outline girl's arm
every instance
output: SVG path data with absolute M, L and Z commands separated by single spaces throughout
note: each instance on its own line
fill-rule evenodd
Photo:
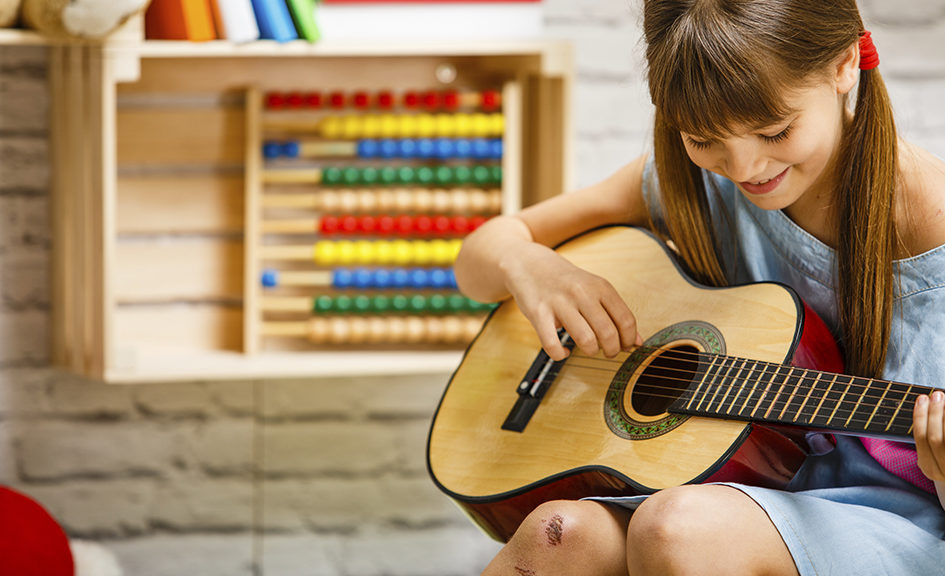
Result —
M 556 254 L 550 247 L 595 227 L 617 223 L 643 225 L 648 221 L 642 194 L 642 179 L 646 156 L 641 156 L 602 182 L 575 192 L 560 195 L 525 209 L 516 215 L 493 218 L 466 238 L 454 266 L 459 287 L 468 296 L 479 301 L 497 301 L 512 295 L 522 311 L 535 327 L 543 347 L 554 360 L 568 355 L 556 337 L 556 329 L 561 326 L 568 330 L 580 350 L 593 355 L 600 349 L 610 356 L 637 342 L 634 317 L 610 284 L 601 278 L 578 269 Z

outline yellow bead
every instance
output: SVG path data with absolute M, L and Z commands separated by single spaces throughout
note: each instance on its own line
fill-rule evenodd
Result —
M 336 242 L 338 251 L 337 260 L 340 265 L 351 265 L 357 261 L 357 253 L 355 245 L 352 241 L 344 240 Z
M 413 250 L 410 242 L 406 240 L 395 240 L 392 242 L 393 246 L 393 263 L 399 265 L 406 265 L 411 263 L 413 256 Z
M 356 262 L 360 264 L 369 264 L 376 261 L 376 252 L 374 242 L 366 240 L 359 240 L 355 242 Z
M 343 119 L 342 137 L 348 139 L 355 139 L 360 138 L 363 131 L 363 122 L 361 117 L 353 116 L 348 116 Z
M 456 120 L 452 114 L 438 114 L 436 117 L 436 132 L 441 137 L 452 137 L 456 136 L 457 128 Z
M 321 241 L 316 243 L 314 249 L 314 261 L 320 266 L 330 266 L 336 264 L 338 257 L 338 253 L 336 245 L 330 241 Z
M 384 138 L 392 138 L 398 136 L 399 123 L 396 116 L 388 114 L 380 115 L 380 136 Z
M 453 239 L 449 241 L 450 249 L 450 256 L 448 264 L 452 264 L 457 258 L 460 251 L 462 247 L 462 239 Z
M 320 124 L 320 131 L 323 137 L 332 139 L 341 137 L 342 131 L 342 119 L 337 116 L 330 116 L 323 119 Z
M 444 265 L 452 263 L 452 251 L 449 242 L 443 239 L 435 239 L 430 242 L 432 253 L 432 261 L 437 265 Z
M 423 114 L 416 117 L 417 127 L 416 132 L 416 136 L 423 138 L 431 138 L 437 136 L 437 123 L 435 118 L 433 115 Z
M 362 127 L 362 138 L 377 138 L 381 132 L 381 122 L 379 117 L 375 115 L 364 116 Z
M 381 240 L 376 242 L 374 247 L 375 251 L 375 262 L 382 265 L 389 265 L 394 263 L 394 246 L 392 241 L 386 240 Z
M 496 137 L 501 136 L 504 132 L 504 114 L 492 114 L 490 117 L 490 135 Z
M 476 137 L 486 137 L 490 136 L 491 124 L 490 118 L 484 114 L 478 113 L 473 115 L 472 120 L 472 135 Z
M 409 138 L 416 137 L 419 133 L 419 121 L 416 116 L 408 115 L 404 115 L 399 117 L 399 132 L 397 136 L 401 138 Z
M 420 240 L 413 241 L 413 258 L 412 263 L 420 266 L 432 264 L 434 259 L 434 254 L 431 242 Z
M 454 114 L 455 134 L 458 137 L 468 137 L 472 136 L 472 116 L 468 114 Z

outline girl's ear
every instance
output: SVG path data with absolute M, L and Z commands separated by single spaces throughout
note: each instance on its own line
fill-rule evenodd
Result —
M 838 94 L 846 94 L 850 92 L 857 83 L 859 79 L 859 64 L 860 58 L 859 47 L 859 43 L 855 42 L 842 53 L 837 62 L 836 69 L 835 83 Z

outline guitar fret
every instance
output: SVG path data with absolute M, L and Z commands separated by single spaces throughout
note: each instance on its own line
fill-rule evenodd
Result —
M 908 387 L 903 393 L 902 397 L 897 404 L 896 409 L 889 421 L 884 431 L 890 431 L 890 427 L 894 424 L 903 405 L 910 398 L 910 394 L 912 390 L 913 386 L 908 384 Z
M 751 418 L 754 418 L 757 411 L 763 405 L 766 398 L 768 392 L 771 387 L 773 380 L 777 375 L 779 368 L 774 371 L 775 372 L 768 381 L 761 393 L 757 402 L 755 402 L 755 406 L 750 415 Z
M 739 377 L 743 370 L 746 361 L 737 358 L 733 360 L 732 367 L 740 363 L 739 367 L 735 374 L 732 376 L 724 394 L 720 399 L 716 409 L 716 413 L 721 413 L 722 408 L 732 389 L 736 388 Z
M 763 419 L 767 420 L 772 410 L 777 404 L 785 387 L 788 377 L 794 368 L 782 365 L 777 368 L 775 375 L 772 377 L 780 377 L 780 385 L 769 402 L 762 418 Z M 783 375 L 784 369 L 787 369 L 787 373 Z
M 747 394 L 746 394 L 743 402 L 741 407 L 736 414 L 742 415 L 745 410 L 746 409 L 751 398 L 757 389 L 760 381 L 761 381 L 761 377 L 751 379 L 751 384 L 750 388 L 746 387 Z M 765 367 L 761 372 L 762 377 L 767 369 L 767 365 Z
M 887 394 L 889 390 L 892 385 L 892 382 L 888 382 L 886 387 L 884 391 L 876 405 L 871 413 L 864 426 L 864 430 L 868 430 L 875 416 Z
M 850 387 L 850 383 L 852 382 L 852 377 L 851 380 L 847 382 L 843 392 L 840 397 L 826 423 L 829 425 L 835 416 L 843 401 L 846 394 Z
M 865 392 L 869 389 L 868 381 L 861 378 L 853 377 L 850 383 L 851 386 L 855 385 L 860 387 L 861 391 L 856 397 L 856 402 L 853 407 L 844 424 L 844 428 L 849 428 L 855 414 L 859 410 L 861 406 L 866 406 L 868 409 L 868 404 L 863 404 L 863 400 L 865 396 Z M 857 380 L 865 382 L 864 384 L 857 384 Z
M 693 401 L 701 388 L 705 382 L 712 368 L 716 361 L 720 357 L 714 356 L 711 361 L 699 383 L 693 391 L 692 395 L 687 403 L 685 407 L 686 410 L 690 410 Z
M 725 376 L 723 375 L 720 379 L 716 380 L 715 378 L 709 380 L 709 388 L 705 392 L 697 405 L 696 405 L 695 410 L 700 411 L 702 408 L 702 404 L 711 393 L 711 398 L 708 402 L 705 410 L 708 411 L 712 401 L 718 392 L 719 388 L 724 384 Z M 717 377 L 725 367 L 725 363 L 730 359 L 727 357 L 723 357 L 719 369 L 716 374 Z M 726 375 L 729 370 L 725 370 Z
M 808 424 L 814 424 L 815 421 L 819 413 L 821 408 L 832 392 L 835 383 L 839 375 L 838 374 L 834 374 L 828 385 L 826 390 L 820 399 L 814 412 L 808 422 Z
M 823 373 L 817 372 L 811 386 L 804 395 L 803 401 L 794 416 L 793 422 L 797 422 L 809 400 L 813 391 L 814 391 Z
M 778 416 L 777 420 L 783 420 L 784 415 L 790 405 L 797 396 L 797 391 L 803 376 L 802 374 L 795 375 L 794 372 L 796 368 L 792 367 L 788 375 L 788 381 L 786 385 L 791 391 L 791 392 L 782 409 Z
M 755 382 L 756 380 L 752 378 L 740 380 L 737 391 L 731 402 L 726 410 L 726 414 L 731 414 L 732 409 L 736 407 L 739 398 L 744 391 L 749 390 L 749 386 L 746 381 Z M 744 372 L 744 367 L 750 363 L 747 359 L 743 364 L 743 366 L 739 373 Z M 750 368 L 747 374 L 751 374 L 754 370 Z M 736 413 L 740 413 L 737 410 Z M 752 362 L 751 364 L 756 364 Z

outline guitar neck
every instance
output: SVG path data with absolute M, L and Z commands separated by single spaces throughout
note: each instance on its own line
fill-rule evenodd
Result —
M 846 434 L 906 440 L 911 439 L 913 408 L 917 396 L 930 393 L 931 388 L 890 381 L 845 375 L 728 356 L 700 354 L 699 368 L 691 384 L 676 401 L 669 406 L 668 412 L 708 417 L 789 425 Z

